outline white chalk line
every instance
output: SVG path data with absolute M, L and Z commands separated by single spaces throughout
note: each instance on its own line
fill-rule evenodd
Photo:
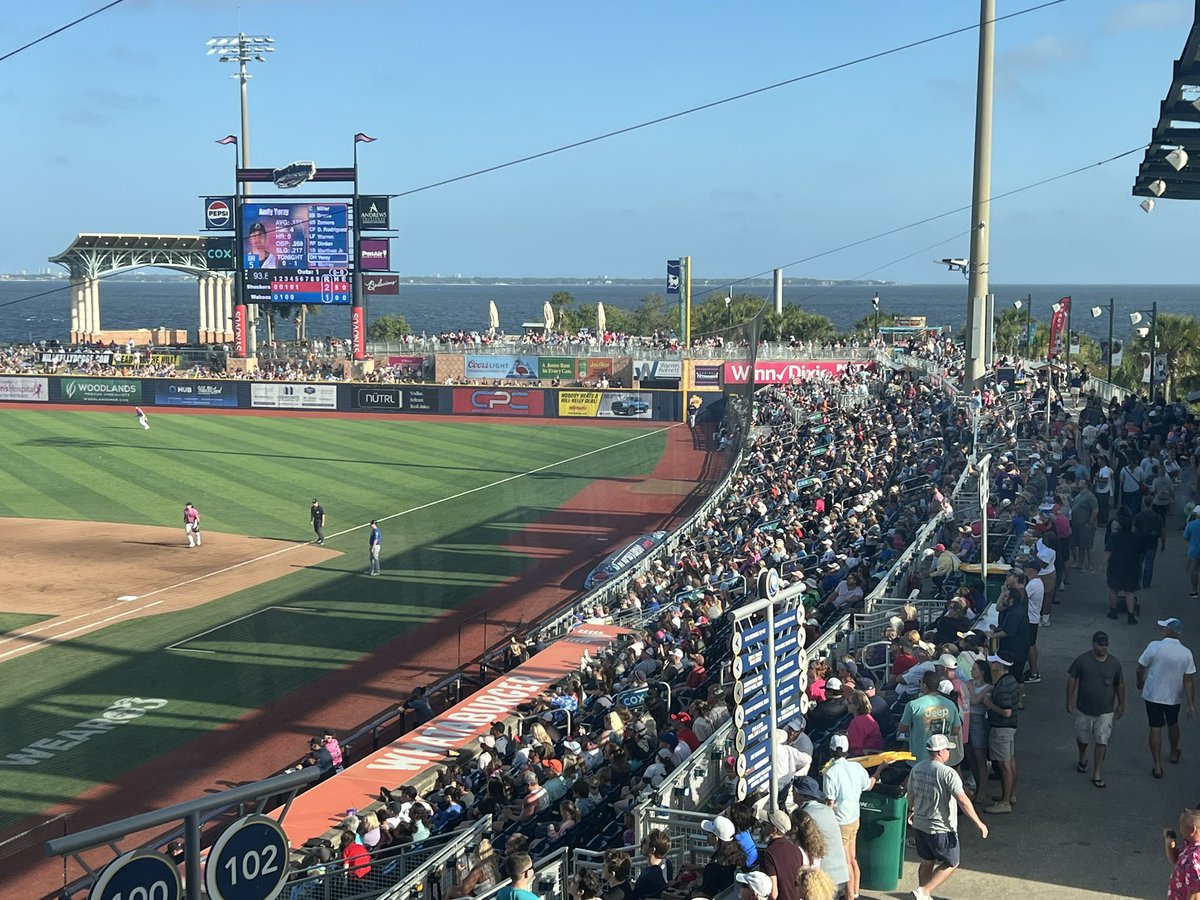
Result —
M 391 514 L 378 518 L 375 522 L 385 522 L 515 481 L 659 434 L 680 426 L 676 423 L 557 461 Z M 197 583 L 316 543 L 312 540 L 299 543 L 292 543 L 265 554 L 141 594 L 140 598 L 145 599 Z M 12 656 L 33 650 L 45 644 L 58 642 L 74 634 L 98 628 L 110 622 L 163 603 L 159 601 L 75 628 L 63 633 L 49 636 L 0 653 L 0 661 Z M 66 620 L 56 619 L 43 625 L 0 640 L 0 644 L 24 638 L 80 619 L 99 614 L 123 603 L 113 603 L 94 611 L 79 614 Z M 370 527 L 368 522 L 333 533 L 329 537 L 338 537 Z M 189 652 L 215 652 L 193 650 Z M 233 623 L 227 622 L 215 628 Z
M 319 610 L 295 607 L 275 606 L 269 606 L 249 613 L 224 623 L 219 624 L 198 634 L 178 641 L 163 648 L 167 650 L 176 650 L 186 652 L 193 652 L 213 654 L 218 651 L 182 647 L 182 645 L 198 639 L 219 630 L 270 610 L 278 610 L 313 613 L 319 613 Z

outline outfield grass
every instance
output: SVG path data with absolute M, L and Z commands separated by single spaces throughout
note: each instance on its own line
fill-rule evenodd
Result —
M 596 479 L 617 479 L 651 472 L 666 447 L 661 427 L 535 426 L 473 421 L 399 421 L 205 415 L 151 415 L 152 431 L 143 432 L 130 414 L 22 411 L 0 413 L 0 515 L 178 526 L 182 504 L 191 500 L 202 512 L 207 530 L 295 540 L 312 538 L 307 509 L 316 495 L 327 510 L 326 545 L 347 555 L 201 606 L 117 624 L 0 664 L 4 687 L 0 700 L 0 827 L 87 789 L 363 656 L 409 629 L 453 609 L 488 587 L 522 574 L 530 560 L 501 547 L 506 537 L 560 506 Z M 115 700 L 125 697 L 166 699 L 167 706 L 26 767 L 9 764 L 23 748 L 98 715 Z M 397 515 L 383 524 L 382 578 L 364 578 L 367 520 Z M 0 596 L 0 630 L 28 622 L 11 618 L 28 615 Z M 163 649 L 180 641 L 192 651 Z

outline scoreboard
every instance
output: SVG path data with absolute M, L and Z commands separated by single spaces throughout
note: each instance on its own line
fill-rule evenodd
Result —
M 331 305 L 351 305 L 351 243 L 349 226 L 349 203 L 335 203 L 255 201 L 242 204 L 242 261 L 244 303 L 293 303 Z

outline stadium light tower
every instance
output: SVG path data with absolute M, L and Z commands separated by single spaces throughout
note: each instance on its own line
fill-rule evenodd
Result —
M 249 168 L 250 152 L 247 81 L 252 77 L 247 71 L 247 64 L 252 61 L 266 62 L 266 55 L 275 51 L 274 38 L 264 35 L 248 35 L 240 32 L 235 36 L 216 36 L 209 39 L 207 54 L 215 57 L 222 63 L 234 62 L 238 63 L 238 72 L 232 76 L 240 81 L 240 103 L 241 125 L 240 142 L 241 168 Z M 253 304 L 250 308 L 247 337 L 250 356 L 256 356 L 258 308 Z M 236 191 L 244 198 L 250 193 L 247 183 L 239 182 Z
M 235 36 L 215 36 L 207 41 L 207 54 L 216 57 L 221 63 L 234 62 L 238 63 L 238 72 L 231 76 L 240 81 L 240 97 L 241 131 L 240 137 L 241 163 L 242 168 L 249 168 L 249 127 L 247 89 L 247 82 L 252 76 L 247 71 L 247 64 L 252 61 L 266 62 L 266 54 L 275 52 L 274 39 L 270 36 L 239 33 Z M 243 186 L 242 193 L 246 193 Z

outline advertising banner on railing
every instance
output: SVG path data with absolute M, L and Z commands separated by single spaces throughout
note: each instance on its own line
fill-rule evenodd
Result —
M 627 631 L 613 626 L 583 625 L 531 657 L 528 661 L 481 688 L 461 702 L 295 798 L 287 812 L 287 828 L 291 835 L 320 836 L 334 827 L 329 811 L 364 806 L 364 798 L 376 797 L 381 781 L 392 786 L 418 782 L 446 764 L 447 756 L 477 745 L 478 738 L 488 732 L 493 722 L 503 721 L 516 714 L 518 706 L 532 700 L 572 672 L 577 672 L 585 652 L 594 658 Z
M 234 383 L 219 383 L 188 381 L 159 381 L 155 383 L 154 404 L 161 406 L 184 406 L 234 408 L 238 406 L 238 385 Z
M 611 378 L 613 370 L 613 359 L 608 357 L 586 357 L 578 360 L 578 379 L 595 379 L 603 375 Z
M 667 538 L 668 531 L 656 531 L 642 536 L 608 555 L 589 574 L 585 580 L 585 588 L 589 590 L 614 577 L 632 566 L 652 552 Z
M 386 358 L 388 366 L 398 366 L 402 368 L 413 368 L 419 371 L 423 370 L 425 363 L 425 356 L 396 355 L 390 355 Z
M 563 417 L 594 417 L 598 415 L 603 393 L 599 391 L 579 391 L 563 390 L 558 392 L 558 416 Z
M 48 378 L 21 377 L 0 377 L 0 402 L 20 401 L 25 402 L 46 402 L 48 398 Z
M 683 373 L 683 364 L 681 360 L 634 360 L 634 376 L 638 381 L 653 380 L 679 380 Z
M 455 388 L 453 392 L 453 402 L 452 409 L 455 414 L 537 417 L 545 415 L 545 394 L 543 390 L 506 387 L 502 388 Z
M 577 359 L 570 357 L 540 357 L 538 361 L 539 377 L 543 379 L 559 379 L 574 380 L 577 376 Z
M 67 377 L 60 380 L 61 398 L 66 402 L 136 404 L 141 403 L 141 381 L 132 379 Z
M 337 408 L 337 386 L 299 383 L 291 384 L 262 384 L 256 383 L 251 385 L 251 406 L 259 408 L 292 409 L 317 409 L 332 410 Z
M 754 380 L 756 384 L 785 384 L 795 379 L 816 373 L 821 373 L 832 376 L 845 372 L 851 361 L 845 360 L 803 360 L 795 361 L 758 359 L 754 368 Z M 745 362 L 727 362 L 724 367 L 724 384 L 729 385 L 742 385 L 748 383 L 750 372 L 750 364 Z
M 693 372 L 693 382 L 696 387 L 719 387 L 721 383 L 722 365 L 694 365 Z
M 539 378 L 538 358 L 534 356 L 527 357 L 500 355 L 477 355 L 469 354 L 465 358 L 464 367 L 466 378 L 488 378 L 493 379 L 516 378 L 535 379 Z

